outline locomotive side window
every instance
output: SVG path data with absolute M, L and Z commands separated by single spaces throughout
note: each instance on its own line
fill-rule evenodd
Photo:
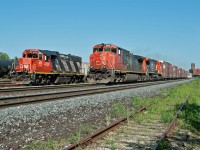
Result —
M 117 53 L 117 49 L 116 48 L 112 48 L 111 51 L 111 52 L 116 53 Z
M 50 57 L 51 56 L 45 56 L 45 61 L 48 61 Z
M 26 54 L 23 54 L 23 58 L 26 58 Z
M 118 53 L 120 56 L 121 54 L 121 50 L 119 48 Z
M 42 54 L 39 54 L 39 60 L 42 60 Z

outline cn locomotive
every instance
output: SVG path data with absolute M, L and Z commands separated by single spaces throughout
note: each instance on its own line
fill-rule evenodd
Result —
M 84 74 L 81 73 L 81 67 L 82 59 L 81 57 L 69 54 L 60 54 L 59 52 L 55 51 L 46 50 L 34 49 L 26 49 L 22 54 L 22 58 L 19 58 L 12 71 L 12 77 L 13 81 L 17 84 L 26 84 L 30 85 L 35 84 L 54 84 L 67 83 L 82 82 L 84 78 Z
M 135 55 L 129 51 L 113 44 L 107 44 L 101 43 L 103 44 L 98 44 L 93 47 L 93 52 L 90 56 L 90 65 L 89 72 L 87 78 L 88 81 L 91 82 L 107 83 L 112 82 L 123 82 L 142 81 L 153 80 L 170 79 L 183 78 L 187 77 L 187 71 L 184 70 L 167 62 L 163 61 L 160 61 L 152 59 L 137 55 Z

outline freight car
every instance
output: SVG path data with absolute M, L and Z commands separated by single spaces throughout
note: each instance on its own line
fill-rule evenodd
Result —
M 90 56 L 90 63 L 89 72 L 87 78 L 88 82 L 99 82 L 103 83 L 114 82 L 123 82 L 142 81 L 153 80 L 170 79 L 183 78 L 187 76 L 183 76 L 184 72 L 183 74 L 181 70 L 181 75 L 179 78 L 178 71 L 179 71 L 177 66 L 172 67 L 174 66 L 173 65 L 165 61 L 159 61 L 141 56 L 137 55 L 135 55 L 129 51 L 115 45 L 111 44 L 107 44 L 101 43 L 103 44 L 98 44 L 93 47 L 93 52 Z
M 160 79 L 162 77 L 160 73 L 160 62 L 159 62 L 155 60 L 144 57 L 143 56 L 135 55 L 129 51 L 115 45 L 111 44 L 105 44 L 101 43 L 103 44 L 98 44 L 93 47 L 93 52 L 90 56 L 90 66 L 87 80 L 90 82 L 99 82 L 103 83 L 114 82 L 122 82 L 143 81 L 156 79 Z
M 13 60 L 9 59 L 0 59 L 0 78 L 8 78 L 9 77 L 9 73 L 12 68 Z
M 14 81 L 18 84 L 54 84 L 67 83 L 82 82 L 85 75 L 81 73 L 81 68 L 82 58 L 78 56 L 76 56 L 69 54 L 60 54 L 59 52 L 55 51 L 46 50 L 34 49 L 26 49 L 22 54 L 22 58 L 18 58 L 18 63 L 14 68 L 12 72 L 12 77 Z

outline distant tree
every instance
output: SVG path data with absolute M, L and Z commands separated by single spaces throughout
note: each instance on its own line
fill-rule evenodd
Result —
M 18 60 L 18 57 L 16 56 L 15 55 L 14 60 Z
M 9 58 L 8 54 L 4 53 L 0 53 L 0 59 L 9 59 Z

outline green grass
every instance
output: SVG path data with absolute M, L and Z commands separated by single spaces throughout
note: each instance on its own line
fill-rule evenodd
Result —
M 141 98 L 133 98 L 132 101 L 135 106 L 139 107 L 154 101 L 158 103 L 149 108 L 146 114 L 140 114 L 136 116 L 136 121 L 142 121 L 148 119 L 159 119 L 163 122 L 165 123 L 169 123 L 173 118 L 175 114 L 185 100 L 187 96 L 190 96 L 188 104 L 184 107 L 180 115 L 178 123 L 180 126 L 188 129 L 192 132 L 198 134 L 199 134 L 200 130 L 200 125 L 199 127 L 200 121 L 200 79 L 196 79 L 191 82 L 191 83 L 179 85 L 174 87 L 171 89 L 167 91 L 166 90 L 162 93 L 164 98 L 160 99 L 159 97 L 155 98 L 139 99 Z
M 133 105 L 140 107 L 153 101 L 157 103 L 149 108 L 146 113 L 141 113 L 134 117 L 135 121 L 139 123 L 149 120 L 159 120 L 162 122 L 167 124 L 171 122 L 173 118 L 177 111 L 188 96 L 190 96 L 189 100 L 187 105 L 184 106 L 179 116 L 178 121 L 178 125 L 180 128 L 187 129 L 191 132 L 199 136 L 200 134 L 200 79 L 196 79 L 189 83 L 176 86 L 169 90 L 163 90 L 163 94 L 159 97 L 155 98 L 149 98 L 145 99 L 135 98 L 132 99 Z M 159 149 L 168 149 L 165 147 L 169 146 L 167 142 L 165 141 L 164 141 L 159 144 Z
M 60 147 L 58 143 L 51 139 L 48 139 L 48 140 L 44 142 L 34 141 L 29 145 L 25 145 L 23 148 L 23 149 L 28 150 L 55 150 L 62 149 L 58 147 Z
M 72 144 L 76 142 L 81 139 L 82 136 L 91 133 L 91 129 L 92 130 L 90 126 L 85 126 L 87 125 L 80 124 L 79 127 L 78 131 L 77 131 L 73 134 L 72 134 L 67 138 L 65 138 L 58 140 L 49 139 L 45 141 L 34 141 L 30 144 L 29 145 L 25 145 L 22 149 L 29 150 L 61 150 L 63 149 L 63 145 L 68 144 L 66 145 Z
M 86 126 L 82 124 L 80 124 L 79 127 L 78 131 L 73 134 L 72 133 L 68 139 L 68 140 L 71 144 L 75 143 L 80 140 L 83 135 L 86 135 L 90 133 L 92 129 L 91 128 L 90 126 Z
M 112 106 L 112 115 L 115 117 L 120 117 L 128 115 L 127 114 L 127 109 L 123 104 L 122 102 L 118 102 Z

